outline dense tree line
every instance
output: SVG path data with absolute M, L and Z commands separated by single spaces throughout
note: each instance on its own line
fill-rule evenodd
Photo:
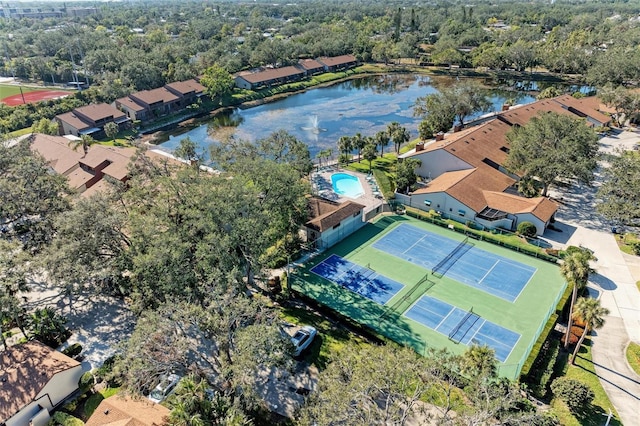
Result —
M 362 61 L 390 62 L 402 57 L 430 63 L 523 71 L 538 66 L 554 72 L 580 74 L 591 84 L 601 86 L 608 82 L 634 85 L 639 79 L 640 59 L 635 48 L 640 37 L 640 24 L 636 19 L 639 7 L 625 3 L 597 4 L 559 4 L 508 2 L 467 6 L 444 3 L 417 6 L 401 2 L 326 2 L 308 1 L 300 4 L 233 3 L 205 4 L 190 2 L 125 3 L 99 8 L 99 13 L 83 18 L 28 20 L 5 19 L 0 23 L 4 52 L 0 67 L 5 75 L 14 75 L 22 79 L 55 83 L 73 81 L 76 73 L 80 81 L 89 80 L 98 87 L 77 99 L 82 102 L 110 101 L 131 91 L 155 88 L 169 82 L 192 78 L 215 65 L 228 72 L 268 65 L 273 66 L 295 63 L 299 58 L 353 53 Z M 45 109 L 29 122 L 23 117 L 34 112 L 0 109 L 0 129 L 27 127 L 42 117 L 52 118 L 54 111 Z

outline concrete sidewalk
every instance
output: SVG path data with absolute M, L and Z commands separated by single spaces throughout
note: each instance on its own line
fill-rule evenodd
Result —
M 594 297 L 599 297 L 602 305 L 610 310 L 604 326 L 592 333 L 593 338 L 592 355 L 596 373 L 603 387 L 619 414 L 623 425 L 640 425 L 640 377 L 628 365 L 625 352 L 629 341 L 640 342 L 640 293 L 634 283 L 640 279 L 640 261 L 637 257 L 624 255 L 620 250 L 610 229 L 611 225 L 596 213 L 596 192 L 603 179 L 602 173 L 598 170 L 593 187 L 575 185 L 550 194 L 562 203 L 557 215 L 558 226 L 563 232 L 548 231 L 545 235 L 556 247 L 564 247 L 568 245 L 584 246 L 592 250 L 597 258 L 593 265 L 596 271 L 590 278 L 588 286 L 590 294 Z M 633 132 L 622 132 L 614 136 L 602 138 L 600 142 L 600 153 L 612 153 L 619 149 L 631 150 L 640 140 L 640 135 Z

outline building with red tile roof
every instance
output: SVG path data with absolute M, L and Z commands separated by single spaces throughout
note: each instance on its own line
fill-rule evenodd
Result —
M 64 137 L 36 134 L 31 137 L 31 149 L 41 155 L 54 171 L 66 177 L 71 188 L 83 195 L 88 195 L 96 191 L 86 192 L 97 184 L 103 181 L 106 176 L 121 182 L 126 182 L 129 177 L 128 166 L 135 153 L 135 149 L 131 148 L 110 147 L 99 145 L 90 145 L 85 155 L 81 145 L 76 149 L 72 148 L 79 141 L 72 141 Z
M 97 407 L 92 415 L 85 424 L 87 426 L 159 426 L 167 424 L 167 419 L 170 414 L 170 410 L 162 405 L 155 404 L 145 399 L 136 399 L 126 396 L 115 395 L 103 400 Z
M 400 160 L 407 158 L 417 158 L 421 162 L 415 171 L 426 182 L 410 195 L 396 194 L 401 201 L 424 210 L 435 210 L 461 222 L 473 221 L 488 228 L 502 228 L 513 230 L 524 221 L 532 222 L 536 227 L 538 235 L 542 233 L 553 220 L 558 206 L 546 197 L 526 198 L 518 195 L 516 185 L 520 178 L 503 167 L 509 152 L 508 132 L 515 126 L 524 126 L 535 116 L 551 112 L 585 119 L 587 125 L 598 126 L 609 124 L 609 117 L 601 111 L 602 103 L 595 97 L 577 99 L 567 95 L 555 98 L 542 100 L 497 113 L 495 118 L 473 127 L 439 137 L 435 141 L 419 143 L 414 150 L 400 156 Z
M 0 424 L 8 426 L 19 426 L 31 424 L 38 425 L 46 424 L 50 417 L 50 412 L 73 394 L 78 388 L 78 382 L 83 373 L 80 363 L 57 351 L 37 341 L 31 341 L 26 343 L 10 346 L 0 353 Z
M 130 120 L 123 112 L 111 105 L 104 103 L 93 104 L 77 108 L 70 112 L 58 115 L 55 118 L 59 126 L 60 135 L 72 135 L 76 136 L 89 135 L 95 138 L 99 138 L 104 136 L 104 128 L 106 124 L 112 122 L 117 124 L 120 130 L 126 128 L 129 124 Z

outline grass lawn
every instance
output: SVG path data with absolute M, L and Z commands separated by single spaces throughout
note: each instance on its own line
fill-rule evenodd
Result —
M 610 409 L 613 413 L 610 426 L 618 426 L 622 425 L 615 409 L 609 400 L 595 372 L 595 368 L 592 362 L 591 347 L 591 339 L 587 337 L 579 354 L 574 365 L 568 363 L 569 353 L 561 353 L 559 362 L 565 362 L 565 377 L 580 381 L 587 385 L 593 392 L 595 396 L 591 408 L 582 413 L 575 415 L 569 411 L 564 403 L 555 398 L 552 404 L 554 411 L 562 425 L 571 426 L 600 426 L 605 423 L 607 415 Z
M 394 198 L 395 180 L 395 173 L 397 158 L 395 153 L 385 153 L 383 157 L 379 157 L 372 161 L 371 167 L 375 178 L 381 190 L 383 195 L 386 199 L 390 199 Z M 365 173 L 369 173 L 369 161 L 363 160 L 360 162 L 354 162 L 348 165 L 346 169 L 357 172 Z
M 121 388 L 107 388 L 88 397 L 84 403 L 83 412 L 83 416 L 86 420 L 91 416 L 100 403 L 105 399 L 111 396 L 116 394 Z
M 633 248 L 633 244 L 640 244 L 640 240 L 635 234 L 631 233 L 626 233 L 624 234 L 616 234 L 615 238 L 621 251 L 627 254 L 632 255 L 636 255 Z
M 29 128 L 26 128 L 7 133 L 6 137 L 9 139 L 15 138 L 21 136 L 31 133 L 31 127 L 27 127 Z
M 331 358 L 339 354 L 344 346 L 349 342 L 360 344 L 369 344 L 366 340 L 331 322 L 327 318 L 320 315 L 314 311 L 301 306 L 291 306 L 281 309 L 281 318 L 289 323 L 297 325 L 312 325 L 318 330 L 318 334 L 312 345 L 305 353 L 304 359 L 308 362 L 314 364 L 321 370 L 325 369 Z
M 20 88 L 21 86 L 17 85 L 10 85 L 0 84 L 0 99 L 4 99 L 6 97 L 20 94 Z M 38 90 L 49 90 L 44 88 L 34 88 L 26 87 L 22 86 L 22 88 L 22 93 L 26 93 Z
M 630 365 L 635 372 L 640 375 L 640 345 L 636 343 L 631 342 L 627 348 L 626 355 L 628 361 Z

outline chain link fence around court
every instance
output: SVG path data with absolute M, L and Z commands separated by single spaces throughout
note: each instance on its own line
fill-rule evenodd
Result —
M 498 374 L 501 376 L 516 378 L 518 377 L 534 346 L 538 341 L 551 316 L 555 313 L 559 302 L 563 295 L 566 288 L 566 283 L 563 291 L 558 293 L 545 316 L 545 320 L 541 322 L 538 328 L 530 342 L 521 359 L 517 364 L 498 364 Z
M 541 239 L 530 238 L 502 228 L 488 228 L 474 221 L 466 221 L 464 224 L 458 221 L 456 217 L 443 212 L 439 212 L 438 216 L 433 216 L 428 213 L 422 212 L 417 209 L 410 207 L 409 208 L 402 203 L 390 201 L 389 204 L 391 211 L 401 211 L 411 217 L 458 232 L 480 241 L 485 241 L 531 256 L 557 264 L 558 257 L 548 253 L 543 250 L 549 244 Z M 529 248 L 502 240 L 498 236 L 516 237 L 525 241 L 534 247 Z
M 428 349 L 438 350 L 443 348 L 428 344 L 425 337 L 412 332 L 407 328 L 399 326 L 397 322 L 402 321 L 402 315 L 388 306 L 381 306 L 381 310 L 382 314 L 376 318 L 375 324 L 370 324 L 357 322 L 362 326 L 370 330 L 374 333 L 380 335 L 406 347 L 410 347 L 420 354 L 425 356 Z M 497 373 L 499 376 L 514 380 L 518 379 L 523 367 L 552 314 L 556 311 L 556 307 L 562 296 L 563 292 L 560 292 L 551 306 L 545 317 L 532 337 L 529 344 L 518 362 L 505 364 L 501 363 L 497 363 Z M 305 285 L 312 285 L 303 278 L 295 274 L 290 275 L 292 289 L 301 293 L 308 297 L 312 298 L 314 297 L 305 291 Z M 332 311 L 337 312 L 340 316 L 345 314 L 328 305 L 322 304 Z M 322 303 L 316 300 L 320 305 Z

